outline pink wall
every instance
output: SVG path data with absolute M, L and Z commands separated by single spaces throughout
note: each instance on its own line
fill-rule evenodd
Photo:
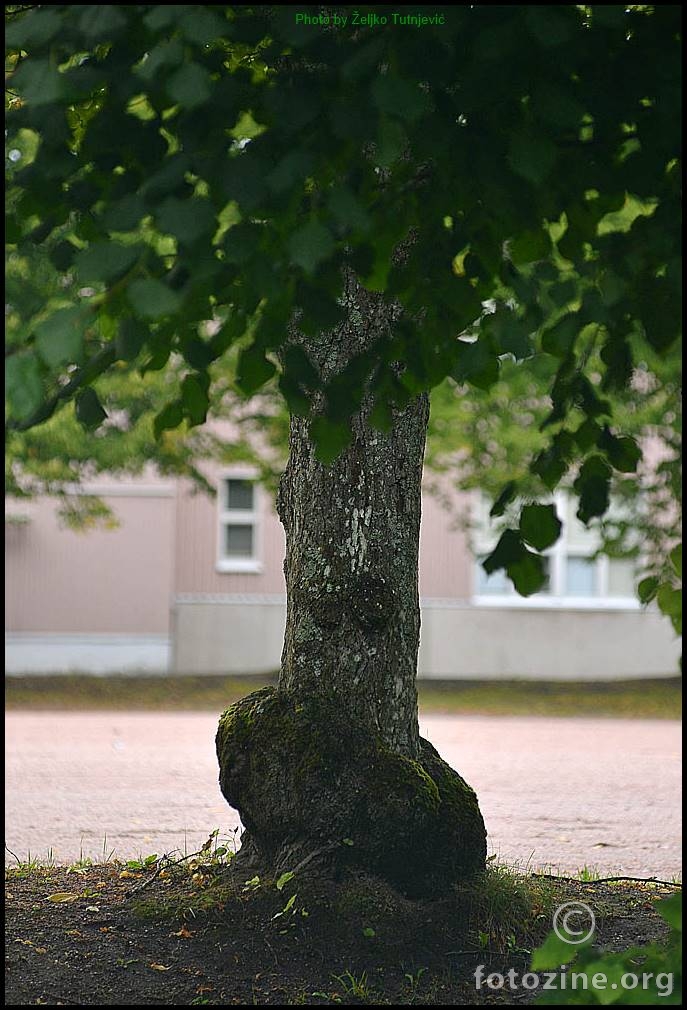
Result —
M 180 484 L 177 502 L 176 567 L 174 583 L 176 593 L 201 594 L 285 594 L 285 585 L 282 566 L 285 552 L 283 529 L 274 509 L 272 495 L 259 488 L 260 527 L 259 532 L 259 556 L 263 566 L 262 573 L 230 573 L 217 571 L 219 523 L 217 501 L 202 493 L 195 493 L 188 487 Z
M 8 510 L 28 516 L 30 521 L 21 525 L 6 523 L 6 631 L 20 632 L 168 634 L 171 604 L 177 594 L 282 595 L 285 591 L 283 572 L 284 533 L 273 507 L 272 495 L 260 490 L 260 557 L 264 566 L 261 573 L 228 573 L 216 571 L 218 555 L 218 503 L 203 494 L 194 494 L 185 483 L 130 481 L 110 497 L 103 495 L 122 524 L 118 529 L 76 533 L 59 526 L 53 499 L 8 503 Z M 455 519 L 429 493 L 424 496 L 421 541 L 420 590 L 423 597 L 468 598 L 471 567 L 464 534 L 452 528 Z
M 472 556 L 469 550 L 465 532 L 457 527 L 457 520 L 468 515 L 469 495 L 451 492 L 451 511 L 447 510 L 434 495 L 425 490 L 423 494 L 420 545 L 420 596 L 426 598 L 450 598 L 468 599 L 472 592 Z
M 171 486 L 168 496 L 104 497 L 122 523 L 118 529 L 76 533 L 60 527 L 55 512 L 55 501 L 50 499 L 14 503 L 12 511 L 29 517 L 30 521 L 21 525 L 6 524 L 6 630 L 17 632 L 95 632 L 164 634 L 168 632 L 172 587 L 174 498 Z

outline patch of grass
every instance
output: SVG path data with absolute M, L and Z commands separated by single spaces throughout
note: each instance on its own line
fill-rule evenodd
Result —
M 33 876 L 44 876 L 54 870 L 56 865 L 51 848 L 48 852 L 45 858 L 32 857 L 30 851 L 27 854 L 27 860 L 22 860 L 6 847 L 6 851 L 16 860 L 16 865 L 10 865 L 5 867 L 5 876 L 6 880 L 19 880 L 26 879 Z
M 252 691 L 276 682 L 276 677 L 262 676 L 226 677 L 220 676 L 132 676 L 122 675 L 94 676 L 83 674 L 33 676 L 27 675 L 7 677 L 5 683 L 5 700 L 7 709 L 60 710 L 171 710 L 215 711 L 219 712 Z
M 205 887 L 197 887 L 189 880 L 182 888 L 177 884 L 171 884 L 168 891 L 149 895 L 143 892 L 140 898 L 132 899 L 131 907 L 133 912 L 138 918 L 155 921 L 168 920 L 172 921 L 202 918 L 221 915 L 229 903 L 238 901 L 238 897 L 235 882 L 217 878 Z
M 458 888 L 458 900 L 469 924 L 468 939 L 476 948 L 492 953 L 530 951 L 549 926 L 553 912 L 561 900 L 561 888 L 559 882 L 526 875 L 508 866 L 491 863 L 482 875 L 473 882 Z
M 681 715 L 681 677 L 601 682 L 575 681 L 542 681 L 512 680 L 481 682 L 475 681 L 418 681 L 420 712 L 443 712 L 449 714 L 479 714 L 545 716 L 572 716 L 679 719 Z
M 681 679 L 677 677 L 603 682 L 568 682 L 519 680 L 497 681 L 417 681 L 421 713 L 565 716 L 590 716 L 679 719 L 681 715 Z M 94 710 L 221 711 L 247 694 L 276 682 L 276 673 L 271 676 L 92 676 L 79 674 L 59 676 L 11 676 L 6 678 L 6 708 L 13 710 Z

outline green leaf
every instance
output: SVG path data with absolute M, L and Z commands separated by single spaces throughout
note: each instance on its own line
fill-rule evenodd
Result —
M 110 205 L 103 214 L 103 222 L 110 231 L 128 231 L 136 227 L 146 214 L 146 208 L 143 199 L 137 194 L 129 194 L 120 200 Z
M 638 584 L 637 591 L 640 602 L 645 605 L 649 603 L 655 598 L 659 585 L 659 579 L 654 576 L 643 578 Z
M 498 379 L 500 366 L 497 355 L 492 352 L 484 340 L 477 340 L 473 342 L 458 341 L 455 350 L 458 362 L 450 374 L 460 384 L 467 382 L 481 389 L 487 390 L 491 388 Z
M 384 117 L 381 121 L 377 136 L 377 141 L 374 156 L 375 163 L 382 168 L 390 168 L 401 156 L 408 143 L 407 137 L 403 129 L 398 122 Z
M 64 364 L 78 363 L 81 359 L 82 353 L 84 314 L 82 309 L 74 307 L 59 310 L 47 319 L 38 324 L 35 329 L 36 339 L 36 347 L 43 361 L 50 367 L 55 369 Z
M 533 36 L 542 47 L 546 49 L 564 45 L 569 41 L 577 26 L 574 15 L 571 17 L 567 9 L 557 7 L 553 5 L 527 5 L 524 9 L 526 25 Z
M 186 38 L 200 46 L 208 45 L 213 41 L 227 32 L 229 26 L 226 19 L 214 13 L 212 9 L 207 7 L 195 6 L 179 20 L 179 27 Z
M 537 550 L 541 551 L 551 546 L 557 541 L 563 524 L 557 517 L 555 504 L 543 505 L 534 504 L 526 506 L 522 509 L 519 526 L 522 537 L 529 544 Z
M 166 90 L 169 97 L 183 108 L 191 110 L 196 108 L 208 101 L 212 94 L 212 83 L 209 73 L 197 63 L 192 62 L 184 65 L 169 78 L 166 85 Z
M 63 25 L 62 9 L 53 7 L 39 7 L 29 11 L 23 16 L 17 17 L 5 25 L 5 43 L 6 49 L 27 49 L 40 47 L 53 38 L 59 33 Z
M 43 390 L 39 365 L 35 354 L 30 351 L 22 351 L 7 358 L 5 364 L 5 384 L 6 396 L 10 406 L 11 413 L 20 420 L 27 420 L 40 407 L 43 399 Z
M 603 450 L 612 466 L 617 470 L 624 473 L 635 473 L 642 456 L 642 452 L 636 441 L 628 436 L 614 436 L 609 429 L 605 428 L 599 441 L 599 448 Z
M 138 320 L 128 317 L 121 321 L 115 340 L 118 359 L 126 361 L 133 361 L 143 348 L 148 332 L 147 327 Z
M 313 157 L 309 152 L 302 150 L 296 150 L 290 152 L 283 158 L 266 178 L 267 184 L 274 193 L 281 193 L 289 191 L 298 183 L 303 184 L 313 167 Z
M 187 375 L 184 379 L 181 386 L 181 395 L 184 411 L 192 426 L 198 425 L 205 422 L 209 405 L 209 400 L 207 391 L 208 379 L 205 373 L 203 382 L 202 373 L 198 375 L 194 374 Z
M 536 186 L 541 185 L 550 174 L 554 166 L 558 152 L 556 146 L 544 136 L 520 131 L 513 136 L 509 151 L 508 160 L 515 172 L 529 182 Z
M 679 932 L 682 932 L 682 893 L 676 893 L 656 904 L 655 908 L 659 915 L 672 927 Z
M 251 396 L 267 382 L 275 373 L 276 369 L 274 364 L 266 358 L 263 350 L 252 344 L 251 346 L 242 350 L 239 357 L 237 373 L 237 384 L 246 396 Z
M 503 515 L 508 505 L 514 500 L 517 490 L 517 481 L 509 481 L 506 485 L 491 509 L 489 514 L 490 518 L 499 517 Z
M 517 561 L 513 562 L 507 569 L 507 574 L 511 579 L 517 592 L 524 597 L 530 596 L 541 590 L 545 586 L 547 579 L 546 566 L 543 558 L 531 552 L 525 550 Z
M 371 226 L 371 219 L 366 209 L 348 188 L 340 186 L 331 193 L 328 201 L 330 210 L 342 230 L 347 232 L 352 231 L 366 234 Z
M 572 945 L 559 937 L 555 931 L 551 931 L 541 945 L 533 952 L 530 966 L 533 971 L 558 969 L 562 965 L 568 965 L 575 960 L 579 951 L 584 945 Z
M 64 86 L 64 78 L 50 60 L 41 60 L 35 59 L 22 62 L 12 77 L 12 87 L 17 90 L 28 104 L 34 107 L 38 107 L 55 103 L 62 97 Z
M 376 935 L 376 931 L 370 927 L 366 927 L 362 929 L 362 934 L 367 938 L 374 938 Z
M 656 596 L 656 601 L 661 612 L 670 619 L 674 629 L 677 634 L 681 634 L 682 624 L 682 594 L 680 590 L 666 583 L 659 587 Z
M 217 230 L 217 220 L 213 206 L 209 200 L 196 197 L 185 200 L 181 200 L 175 197 L 168 197 L 155 214 L 157 224 L 161 231 L 172 234 L 182 242 L 192 244 L 205 235 L 209 236 Z
M 509 565 L 519 560 L 524 548 L 519 532 L 509 529 L 503 532 L 496 546 L 489 556 L 482 563 L 483 570 L 489 575 L 500 569 L 507 569 Z
M 582 327 L 579 319 L 576 313 L 567 313 L 552 326 L 544 330 L 542 334 L 542 349 L 547 353 L 560 358 L 565 358 L 569 353 Z
M 333 422 L 323 416 L 318 416 L 312 422 L 310 428 L 311 436 L 315 444 L 315 458 L 326 466 L 331 465 L 351 442 L 352 434 L 349 425 L 342 422 Z
M 590 519 L 602 515 L 607 511 L 610 501 L 610 482 L 612 474 L 611 468 L 602 457 L 594 455 L 588 458 L 584 463 L 576 480 L 573 485 L 579 496 L 579 504 L 577 515 L 581 522 L 588 523 Z
M 92 42 L 96 40 L 108 40 L 125 28 L 127 22 L 124 16 L 115 5 L 88 5 L 83 8 L 79 18 L 79 28 L 86 38 Z
M 75 409 L 77 420 L 88 430 L 93 430 L 99 426 L 107 417 L 107 413 L 103 408 L 96 392 L 93 388 L 88 387 L 76 396 Z
M 161 433 L 165 430 L 175 429 L 183 422 L 183 411 L 181 402 L 177 401 L 166 405 L 156 416 L 153 424 L 154 436 L 156 440 L 159 440 Z
M 155 278 L 134 280 L 129 286 L 127 292 L 128 300 L 138 315 L 144 318 L 157 319 L 175 314 L 178 310 L 181 303 L 181 298 L 179 294 L 171 289 L 164 283 Z
M 510 242 L 508 248 L 508 254 L 512 262 L 517 266 L 544 259 L 551 253 L 551 242 L 548 232 L 541 228 L 535 231 L 524 231 Z
M 573 433 L 574 439 L 576 444 L 584 454 L 591 448 L 597 444 L 602 433 L 602 429 L 593 418 L 587 418 Z
M 669 558 L 672 566 L 677 576 L 681 579 L 682 573 L 682 545 L 678 544 L 670 553 Z
M 78 278 L 82 283 L 93 282 L 101 282 L 108 283 L 123 275 L 133 264 L 140 255 L 142 247 L 138 245 L 125 246 L 114 242 L 97 242 L 80 251 L 75 257 L 74 264 Z
M 394 75 L 387 73 L 376 78 L 371 89 L 373 102 L 381 112 L 390 115 L 407 122 L 413 122 L 423 115 L 428 107 L 427 95 L 420 88 L 417 82 L 406 80 Z
M 305 349 L 300 345 L 295 344 L 287 348 L 284 357 L 286 368 L 293 376 L 301 384 L 312 389 L 318 389 L 321 385 L 319 374 L 312 362 Z
M 288 243 L 291 259 L 294 264 L 301 267 L 306 273 L 312 275 L 320 263 L 331 255 L 335 247 L 333 238 L 329 230 L 317 220 L 310 220 L 307 224 L 295 232 Z
M 496 546 L 489 556 L 481 564 L 486 573 L 490 574 L 499 569 L 505 569 L 519 594 L 527 597 L 540 590 L 546 584 L 546 571 L 543 558 L 530 552 L 525 546 L 518 531 L 508 529 L 503 532 Z
M 272 920 L 276 919 L 287 914 L 293 907 L 297 898 L 297 894 L 292 894 L 281 911 L 272 916 Z
M 602 388 L 605 391 L 624 389 L 632 377 L 634 366 L 630 345 L 626 337 L 618 338 L 612 335 L 601 349 L 600 356 L 606 367 L 606 372 L 603 379 Z
M 284 888 L 285 884 L 295 877 L 295 873 L 292 871 L 286 871 L 280 875 L 275 884 L 276 888 L 280 891 Z

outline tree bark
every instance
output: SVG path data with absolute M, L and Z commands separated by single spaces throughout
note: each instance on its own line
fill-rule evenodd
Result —
M 296 417 L 291 422 L 289 461 L 281 483 L 277 508 L 286 532 L 287 621 L 279 688 L 292 693 L 332 695 L 345 709 L 373 727 L 393 750 L 415 759 L 419 751 L 416 676 L 420 624 L 418 569 L 422 469 L 429 408 L 427 395 L 421 395 L 396 415 L 389 434 L 372 429 L 367 419 L 372 405 L 368 397 L 352 420 L 353 442 L 330 467 L 317 462 L 307 420 Z M 379 296 L 366 291 L 350 276 L 346 295 L 348 316 L 345 327 L 308 350 L 324 379 L 342 370 L 351 358 L 382 337 L 395 311 Z
M 418 572 L 422 466 L 429 408 L 424 394 L 395 414 L 390 432 L 381 434 L 368 423 L 372 399 L 365 397 L 353 421 L 351 445 L 328 467 L 317 461 L 307 419 L 295 417 L 291 421 L 290 458 L 279 489 L 278 510 L 286 531 L 287 625 L 278 687 L 251 695 L 223 714 L 217 740 L 223 795 L 240 811 L 245 828 L 243 855 L 283 871 L 325 852 L 329 865 L 356 864 L 388 878 L 409 893 L 430 893 L 485 866 L 485 829 L 473 791 L 419 735 L 416 683 L 420 623 Z M 308 354 L 326 381 L 383 335 L 400 310 L 379 295 L 368 292 L 349 273 L 344 298 L 347 316 L 341 327 L 308 346 Z

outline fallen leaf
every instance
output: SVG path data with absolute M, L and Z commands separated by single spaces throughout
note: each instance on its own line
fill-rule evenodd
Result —
M 15 941 L 21 944 L 33 947 L 34 945 L 33 941 L 27 939 L 17 938 L 16 937 Z
M 95 886 L 98 889 L 102 889 L 107 887 L 107 885 L 106 881 L 98 881 Z
M 153 969 L 159 971 L 166 971 L 170 970 L 170 966 L 166 966 L 156 963 L 151 963 L 150 966 Z
M 194 933 L 188 930 L 186 926 L 182 926 L 180 930 L 170 935 L 184 938 L 188 938 L 193 937 Z
M 14 895 L 12 893 L 6 892 L 5 897 L 8 899 L 13 899 L 14 897 Z
M 77 929 L 70 929 L 66 931 L 66 935 L 80 937 L 82 936 L 82 933 Z
M 58 892 L 48 896 L 47 900 L 48 900 L 54 903 L 70 903 L 78 899 L 79 894 L 72 892 Z
M 135 873 L 128 870 L 123 870 L 125 871 L 120 872 L 119 877 L 121 879 L 126 879 L 139 878 L 143 875 L 140 873 Z
M 100 907 L 98 906 L 90 905 L 92 906 L 87 906 L 86 911 L 96 913 L 100 912 Z
M 43 954 L 47 953 L 47 948 L 43 947 L 35 947 L 35 952 L 38 954 Z

